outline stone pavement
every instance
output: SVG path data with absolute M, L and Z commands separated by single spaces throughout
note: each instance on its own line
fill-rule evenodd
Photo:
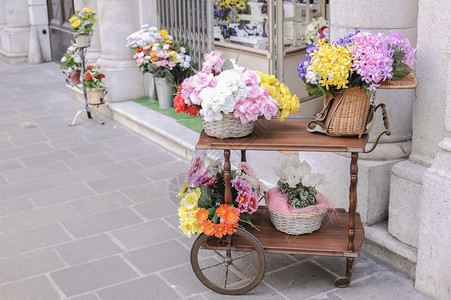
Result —
M 10 65 L 0 62 L 0 300 L 36 299 L 41 300 L 64 299 L 92 300 L 97 299 L 222 299 L 234 297 L 216 294 L 203 286 L 192 272 L 189 258 L 190 248 L 194 238 L 188 239 L 178 229 L 176 194 L 188 167 L 189 162 L 113 121 L 106 119 L 104 125 L 99 125 L 82 114 L 74 127 L 66 126 L 82 106 L 70 97 L 61 72 L 55 63 L 37 65 Z M 353 277 L 350 287 L 343 289 L 335 288 L 333 284 L 335 277 L 344 273 L 345 261 L 341 258 L 278 254 L 268 254 L 268 265 L 265 278 L 256 289 L 235 299 L 427 299 L 413 289 L 413 280 L 368 256 L 363 255 L 355 261 Z

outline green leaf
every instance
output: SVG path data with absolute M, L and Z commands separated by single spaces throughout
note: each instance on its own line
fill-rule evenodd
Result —
M 198 207 L 207 209 L 211 207 L 212 201 L 212 193 L 211 189 L 209 189 L 203 186 L 200 186 L 201 191 L 201 195 L 198 201 Z
M 212 223 L 218 224 L 220 221 L 220 220 L 216 212 L 216 208 L 211 208 L 207 211 L 209 211 L 209 219 L 211 219 Z
M 228 60 L 223 64 L 222 69 L 223 71 L 233 69 L 233 63 L 229 60 Z
M 403 78 L 413 71 L 408 65 L 402 62 L 397 66 L 397 68 L 393 70 L 393 78 L 392 76 L 391 80 L 399 80 Z
M 314 95 L 317 96 L 323 96 L 323 92 L 321 90 L 318 85 L 314 85 L 309 83 L 306 83 L 306 88 L 309 95 L 310 96 Z
M 247 213 L 241 213 L 240 216 L 239 223 L 243 223 L 249 225 L 253 228 L 259 231 L 260 231 L 258 227 L 257 227 L 251 222 L 250 217 Z M 244 227 L 244 225 L 240 224 L 241 227 Z

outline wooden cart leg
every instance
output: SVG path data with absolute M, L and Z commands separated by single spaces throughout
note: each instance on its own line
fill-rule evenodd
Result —
M 352 270 L 354 259 L 355 258 L 347 258 L 346 265 L 346 276 L 342 276 L 338 277 L 335 281 L 335 285 L 340 288 L 344 288 L 349 286 L 351 277 L 352 275 Z
M 355 225 L 355 217 L 357 205 L 357 192 L 358 170 L 358 153 L 353 152 L 351 155 L 350 176 L 349 205 L 349 211 L 348 234 L 348 242 L 347 249 L 350 254 L 354 252 Z M 342 288 L 349 286 L 352 274 L 352 270 L 354 259 L 353 257 L 348 257 L 346 264 L 346 276 L 338 277 L 335 281 L 335 286 Z
M 246 150 L 241 150 L 241 162 L 246 162 Z

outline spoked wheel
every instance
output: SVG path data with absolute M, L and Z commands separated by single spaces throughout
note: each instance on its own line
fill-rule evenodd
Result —
M 237 228 L 237 232 L 232 235 L 228 235 L 222 238 L 202 234 L 197 238 L 192 247 L 191 254 L 191 263 L 194 271 L 199 280 L 206 286 L 217 293 L 234 295 L 246 293 L 256 287 L 264 277 L 266 266 L 266 257 L 263 248 L 257 239 L 253 235 L 242 229 Z

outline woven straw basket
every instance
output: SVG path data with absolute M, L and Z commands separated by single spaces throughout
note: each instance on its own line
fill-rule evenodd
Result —
M 309 213 L 287 214 L 279 212 L 267 207 L 270 213 L 270 218 L 273 224 L 278 231 L 292 235 L 299 235 L 304 234 L 311 233 L 317 230 L 321 227 L 322 220 L 327 210 L 321 210 L 314 212 Z
M 333 118 L 330 118 L 330 122 L 326 124 L 327 128 L 327 132 L 331 135 L 361 135 L 366 129 L 368 113 L 369 113 L 370 101 L 371 96 L 365 94 L 364 89 L 357 87 L 345 90 L 344 97 L 331 113 L 333 114 Z
M 230 138 L 237 138 L 246 136 L 250 134 L 253 130 L 254 122 L 243 125 L 239 118 L 235 118 L 230 114 L 222 114 L 222 120 L 210 122 L 205 121 L 201 114 L 201 118 L 205 132 L 208 136 L 217 138 L 221 139 Z

